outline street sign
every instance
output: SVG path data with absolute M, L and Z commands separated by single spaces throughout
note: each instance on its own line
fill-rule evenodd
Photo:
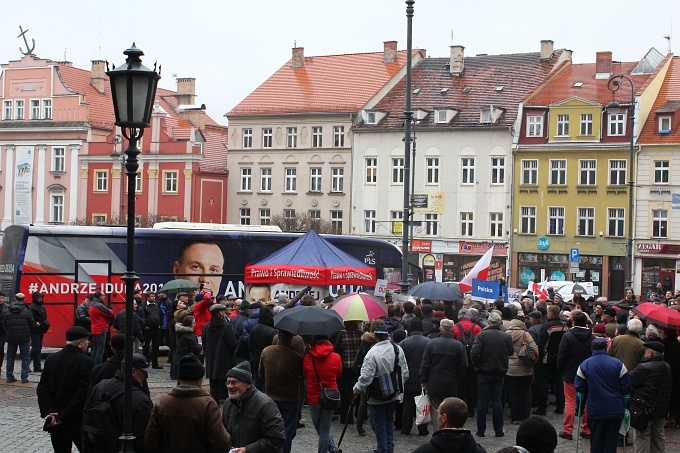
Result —
M 569 273 L 578 273 L 580 269 L 579 268 L 579 261 L 580 257 L 579 254 L 579 249 L 577 248 L 572 248 L 571 247 L 570 252 Z

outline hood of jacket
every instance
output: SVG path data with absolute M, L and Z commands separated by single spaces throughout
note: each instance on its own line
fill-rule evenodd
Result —
M 374 334 L 371 332 L 364 332 L 360 340 L 371 343 L 376 343 L 377 341 Z
M 12 313 L 17 314 L 21 312 L 23 310 L 27 308 L 27 307 L 24 302 L 14 302 L 10 305 L 9 309 Z
M 525 331 L 527 330 L 524 321 L 518 319 L 514 319 L 510 321 L 509 325 L 508 330 L 520 330 Z
M 476 451 L 476 442 L 470 431 L 466 429 L 445 428 L 439 430 L 434 433 L 430 441 L 433 446 L 439 451 L 446 452 L 444 451 L 451 452 L 459 451 L 472 452 Z
M 32 293 L 32 302 L 41 305 L 43 305 L 44 302 L 39 302 L 39 299 L 44 296 L 43 294 L 39 292 L 34 292 L 36 293 Z
M 575 326 L 569 330 L 579 341 L 583 341 L 590 340 L 592 336 L 592 333 L 590 329 L 586 327 L 579 326 Z
M 196 386 L 179 384 L 170 390 L 169 395 L 176 397 L 180 397 L 189 398 L 201 396 L 210 396 L 207 390 L 201 387 Z
M 310 354 L 315 357 L 322 358 L 329 356 L 331 352 L 334 352 L 334 345 L 327 340 L 318 340 L 312 347 L 310 350 Z

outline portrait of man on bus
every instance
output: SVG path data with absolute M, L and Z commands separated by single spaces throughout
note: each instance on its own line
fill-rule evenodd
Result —
M 265 303 L 271 300 L 271 286 L 268 284 L 250 284 L 248 290 L 248 294 L 247 298 L 248 302 L 252 304 L 261 301 Z
M 211 291 L 214 295 L 219 291 L 222 279 L 224 260 L 223 252 L 217 243 L 210 240 L 186 241 L 180 246 L 177 259 L 174 263 L 173 268 L 173 274 L 175 274 L 175 278 L 190 280 L 200 286 L 203 284 L 203 291 Z

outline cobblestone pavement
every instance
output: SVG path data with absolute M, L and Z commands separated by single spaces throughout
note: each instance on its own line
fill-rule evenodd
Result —
M 40 377 L 39 373 L 29 374 L 29 384 L 6 384 L 3 372 L 0 385 L 0 452 L 37 453 L 52 451 L 48 434 L 42 431 L 43 422 L 40 418 L 35 393 L 35 389 Z M 361 452 L 365 453 L 372 452 L 376 445 L 369 425 L 365 425 L 368 434 L 363 437 L 358 436 L 355 426 L 349 426 L 341 446 L 342 450 L 347 453 Z M 308 408 L 303 408 L 303 421 L 307 427 L 298 430 L 297 435 L 293 443 L 293 451 L 297 453 L 316 453 L 317 437 L 309 416 Z M 175 384 L 169 377 L 169 368 L 162 358 L 160 362 L 166 367 L 162 370 L 149 369 L 149 384 L 152 394 L 152 398 L 155 402 Z M 489 453 L 493 453 L 502 447 L 514 445 L 517 426 L 509 424 L 509 413 L 506 408 L 505 438 L 487 437 L 476 439 Z M 417 437 L 415 429 L 410 436 L 403 435 L 397 431 L 395 435 L 395 453 L 408 453 L 427 441 L 430 437 Z M 680 451 L 680 429 L 666 429 L 667 451 Z M 576 452 L 576 442 L 559 438 L 557 453 Z M 559 432 L 561 428 L 562 416 L 550 412 L 547 418 Z M 332 428 L 332 435 L 337 444 L 343 427 L 338 421 L 334 421 Z M 589 452 L 589 442 L 586 440 L 580 440 L 578 452 Z M 475 421 L 469 418 L 465 426 L 475 432 Z M 491 416 L 489 412 L 487 426 L 492 427 Z M 625 451 L 632 452 L 634 448 L 628 447 Z M 619 448 L 619 452 L 624 452 L 623 448 Z

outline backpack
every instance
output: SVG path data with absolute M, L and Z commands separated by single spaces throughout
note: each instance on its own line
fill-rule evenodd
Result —
M 114 380 L 110 379 L 105 381 L 108 385 L 105 384 L 92 405 L 84 410 L 83 415 L 83 422 L 82 429 L 84 434 L 85 442 L 99 451 L 118 451 L 118 441 L 121 434 L 121 430 L 116 413 L 111 404 L 117 398 L 124 394 L 124 387 L 112 393 L 112 384 Z
M 460 323 L 456 323 L 455 325 L 460 333 L 460 341 L 465 348 L 468 361 L 470 361 L 471 354 L 471 350 L 473 343 L 473 339 L 472 332 L 474 329 L 474 324 L 467 332 Z

